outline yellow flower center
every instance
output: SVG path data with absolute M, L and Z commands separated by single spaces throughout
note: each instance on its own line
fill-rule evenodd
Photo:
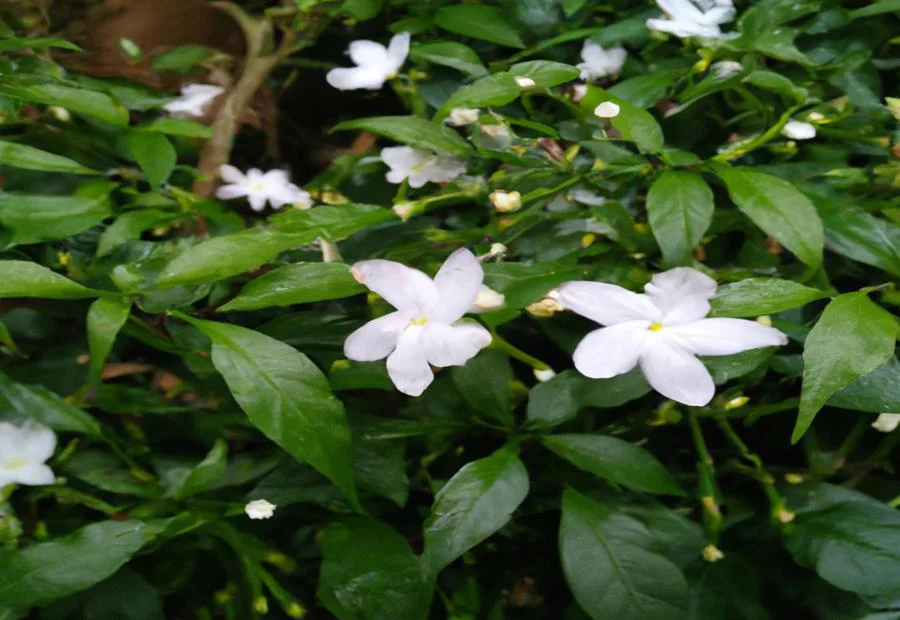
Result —
M 265 189 L 265 185 L 261 182 L 257 182 L 250 185 L 250 189 L 253 191 L 258 191 L 256 192 L 262 191 Z
M 411 319 L 410 322 L 411 325 L 420 326 L 425 326 L 428 322 L 428 318 L 420 316 Z
M 663 324 L 658 322 L 652 322 L 648 329 L 651 331 L 655 332 L 659 331 L 663 329 Z
M 9 470 L 17 470 L 23 468 L 28 465 L 28 460 L 24 458 L 17 458 L 6 462 L 5 467 Z

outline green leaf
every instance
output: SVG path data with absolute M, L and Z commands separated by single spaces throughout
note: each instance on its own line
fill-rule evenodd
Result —
M 522 90 L 511 73 L 499 72 L 480 78 L 474 82 L 458 89 L 444 104 L 436 115 L 436 120 L 440 120 L 447 116 L 454 107 L 470 107 L 479 108 L 504 105 L 511 102 L 517 98 Z
M 345 620 L 427 620 L 429 613 L 434 585 L 425 573 L 419 558 L 411 551 L 405 539 L 389 526 L 375 519 L 358 517 L 334 523 L 326 528 L 320 541 L 323 558 L 320 571 L 317 594 L 319 598 L 332 613 Z
M 386 498 L 401 507 L 405 506 L 409 493 L 409 480 L 406 474 L 405 441 L 378 440 L 354 436 L 353 443 L 353 459 L 355 476 L 359 487 Z
M 457 42 L 447 41 L 438 41 L 417 45 L 411 49 L 410 55 L 414 60 L 427 62 L 452 68 L 474 77 L 482 77 L 488 73 L 476 52 L 466 45 Z
M 340 123 L 333 128 L 337 131 L 344 130 L 364 130 L 387 137 L 401 143 L 436 152 L 463 155 L 470 155 L 473 149 L 460 135 L 448 127 L 419 117 L 409 116 L 385 116 L 357 119 Z
M 609 88 L 609 93 L 642 108 L 647 108 L 653 106 L 665 96 L 668 90 L 683 74 L 681 70 L 671 70 L 669 71 L 659 71 L 637 76 L 619 82 Z
M 715 297 L 710 300 L 712 315 L 730 317 L 753 317 L 783 312 L 829 296 L 828 292 L 804 286 L 792 281 L 774 278 L 749 278 L 718 287 Z
M 382 0 L 344 0 L 341 10 L 348 13 L 357 21 L 365 21 L 373 18 L 378 15 L 382 5 Z
M 825 203 L 819 202 L 825 227 L 825 246 L 828 250 L 845 256 L 853 260 L 877 267 L 895 276 L 900 277 L 900 226 L 861 210 L 849 208 L 843 202 Z
M 114 618 L 118 620 L 165 620 L 161 595 L 148 581 L 137 572 L 124 567 L 114 575 L 94 587 L 87 593 L 83 614 L 83 620 L 101 620 Z
M 575 416 L 581 407 L 578 397 L 578 391 L 583 384 L 581 375 L 573 371 L 565 371 L 544 382 L 539 383 L 530 390 L 526 413 L 528 426 L 532 428 L 549 428 L 557 425 Z
M 443 7 L 436 12 L 434 19 L 435 24 L 452 33 L 515 48 L 524 48 L 525 46 L 516 29 L 507 22 L 499 10 L 493 6 L 478 4 L 457 4 Z
M 307 357 L 292 347 L 257 332 L 235 325 L 188 319 L 190 323 L 212 340 L 212 363 L 224 378 L 234 398 L 257 428 L 298 460 L 314 467 L 338 487 L 355 508 L 360 508 L 353 482 L 350 433 L 342 404 L 332 394 L 326 378 Z
M 83 51 L 80 47 L 73 43 L 64 39 L 53 37 L 23 37 L 21 38 L 8 38 L 0 39 L 0 53 L 25 49 L 41 49 L 53 47 L 54 48 L 67 49 L 73 51 Z
M 168 179 L 177 162 L 177 153 L 169 140 L 161 133 L 141 131 L 132 131 L 126 136 L 125 145 L 130 155 L 137 163 L 146 176 L 147 180 L 153 188 L 157 188 Z
M 713 563 L 705 562 L 693 564 L 686 572 L 691 588 L 687 620 L 720 620 L 724 618 L 739 620 L 767 620 L 771 617 L 763 605 L 759 572 L 755 566 L 734 552 L 729 552 L 723 559 Z
M 657 551 L 654 537 L 642 523 L 631 517 L 612 511 L 568 487 L 563 494 L 561 523 L 559 537 L 561 559 L 566 580 L 581 608 L 594 620 L 668 620 L 685 617 L 688 589 L 685 577 L 675 564 Z
M 175 215 L 156 209 L 143 209 L 122 214 L 104 230 L 100 238 L 97 249 L 97 257 L 105 256 L 117 247 L 129 241 L 138 239 L 143 232 L 167 220 L 172 219 Z
M 95 197 L 63 196 L 39 196 L 8 193 L 4 192 L 0 196 L 0 226 L 10 229 L 12 233 L 8 242 L 12 245 L 23 245 L 64 238 L 84 231 L 94 226 L 111 214 L 109 201 L 106 195 Z
M 797 442 L 810 426 L 816 414 L 835 392 L 848 386 L 864 375 L 874 370 L 894 355 L 895 342 L 898 332 L 898 323 L 892 315 L 872 302 L 864 291 L 839 295 L 827 307 L 807 337 L 803 354 L 804 366 L 801 399 L 797 422 L 792 435 L 792 442 Z
M 892 412 L 900 411 L 900 361 L 895 357 L 891 357 L 887 362 L 836 393 L 828 401 L 828 406 L 873 413 Z
M 660 175 L 651 187 L 647 195 L 646 205 L 649 223 L 667 265 L 691 265 L 694 249 L 710 226 L 715 208 L 712 191 L 702 178 L 691 172 L 667 170 Z
M 219 437 L 215 442 L 206 457 L 190 472 L 176 489 L 170 494 L 176 499 L 183 499 L 197 494 L 212 488 L 223 475 L 227 467 L 227 443 Z
M 86 174 L 91 175 L 100 173 L 83 166 L 74 160 L 47 152 L 27 145 L 4 141 L 0 141 L 0 165 L 6 165 L 18 168 L 42 171 L 75 174 Z
M 900 571 L 900 512 L 867 496 L 844 488 L 822 483 L 812 483 L 788 487 L 784 493 L 789 507 L 797 516 L 784 533 L 784 544 L 797 562 L 813 569 L 824 579 L 838 588 L 856 593 L 877 605 L 893 603 L 900 598 L 900 581 L 896 578 Z
M 163 270 L 156 284 L 161 288 L 190 284 L 209 283 L 240 274 L 272 260 L 280 253 L 315 241 L 320 237 L 332 240 L 339 240 L 360 230 L 397 218 L 391 210 L 373 205 L 355 204 L 346 204 L 337 206 L 322 206 L 285 215 L 282 219 L 270 218 L 270 226 L 213 238 L 188 249 L 171 261 Z
M 523 308 L 538 300 L 556 286 L 566 281 L 577 278 L 581 272 L 577 266 L 562 265 L 557 263 L 532 264 L 516 263 L 488 263 L 483 266 L 485 274 L 485 283 L 492 288 L 505 295 L 505 307 L 516 309 Z
M 110 298 L 99 298 L 91 304 L 87 314 L 88 341 L 90 352 L 90 376 L 95 383 L 100 381 L 104 365 L 111 351 L 118 333 L 130 315 L 131 305 L 130 299 Z
M 102 292 L 87 288 L 41 265 L 27 261 L 11 260 L 0 260 L 0 298 L 17 298 L 81 299 L 100 296 Z
M 878 1 L 850 12 L 851 19 L 857 19 L 887 13 L 895 13 L 900 11 L 900 0 L 878 0 Z
M 148 537 L 144 524 L 137 521 L 104 521 L 89 525 L 73 533 L 50 542 L 42 543 L 20 550 L 0 552 L 0 608 L 11 608 L 26 611 L 32 606 L 45 604 L 84 590 L 112 575 L 142 547 Z
M 589 0 L 562 0 L 562 6 L 564 13 L 566 17 L 570 17 L 585 6 Z
M 452 380 L 468 406 L 472 411 L 507 425 L 512 425 L 514 421 L 511 409 L 510 396 L 510 383 L 512 379 L 512 370 L 507 355 L 500 351 L 484 351 L 462 366 L 452 367 L 450 371 Z
M 425 558 L 431 574 L 435 575 L 460 556 L 506 525 L 514 512 L 528 494 L 529 484 L 527 471 L 512 447 L 504 447 L 487 457 L 467 464 L 454 475 L 438 492 L 430 516 L 425 524 Z
M 587 94 L 580 100 L 580 106 L 592 115 L 596 106 L 603 102 L 610 101 L 620 106 L 619 114 L 609 120 L 613 127 L 621 134 L 623 139 L 634 142 L 642 153 L 655 153 L 661 151 L 665 145 L 664 137 L 660 125 L 650 113 L 643 109 L 594 85 L 588 85 Z
M 742 81 L 786 97 L 798 103 L 803 103 L 806 99 L 809 92 L 805 89 L 797 86 L 789 79 L 780 74 L 771 71 L 757 70 L 744 77 Z
M 725 182 L 730 196 L 740 210 L 765 232 L 777 240 L 795 255 L 802 262 L 813 267 L 821 264 L 824 241 L 823 224 L 812 203 L 790 183 L 779 178 L 745 168 L 714 164 L 712 169 Z
M 512 66 L 509 71 L 513 76 L 530 78 L 534 81 L 537 88 L 547 88 L 575 80 L 580 76 L 580 69 L 570 65 L 551 61 L 539 60 L 519 63 Z
M 124 126 L 128 124 L 128 113 L 126 109 L 108 95 L 91 90 L 69 86 L 57 83 L 36 81 L 28 82 L 23 81 L 19 83 L 8 83 L 0 84 L 0 95 L 14 99 L 63 107 L 76 114 L 80 114 L 101 120 L 114 125 Z
M 541 441 L 548 448 L 580 469 L 610 481 L 638 491 L 682 496 L 686 495 L 669 471 L 648 451 L 641 447 L 615 437 L 592 434 L 561 434 L 543 437 Z
M 156 119 L 140 124 L 133 129 L 137 131 L 157 132 L 162 134 L 193 138 L 210 139 L 214 133 L 212 127 L 203 124 L 199 122 L 188 119 L 166 117 Z
M 44 387 L 36 385 L 29 386 L 13 382 L 6 374 L 0 372 L 0 404 L 6 405 L 0 409 L 24 415 L 55 430 L 82 433 L 93 436 L 101 436 L 101 428 L 97 421 L 88 413 L 75 407 Z
M 278 268 L 255 279 L 243 288 L 236 298 L 220 308 L 220 312 L 257 309 L 275 306 L 281 306 L 342 298 L 357 294 L 367 289 L 354 280 L 348 265 L 340 263 L 299 263 Z

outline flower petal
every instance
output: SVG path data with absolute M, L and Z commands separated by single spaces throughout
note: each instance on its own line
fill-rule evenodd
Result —
M 484 276 L 482 265 L 470 250 L 462 247 L 448 257 L 434 278 L 434 283 L 438 292 L 438 300 L 436 308 L 429 313 L 431 317 L 448 324 L 456 321 L 462 317 L 472 305 L 482 285 Z
M 610 325 L 627 321 L 638 320 L 656 321 L 661 317 L 660 313 L 647 296 L 629 291 L 619 286 L 606 283 L 586 281 L 566 282 L 556 289 L 557 301 L 565 308 L 604 325 Z
M 422 311 L 434 305 L 438 298 L 438 291 L 433 281 L 422 272 L 393 261 L 376 259 L 359 262 L 352 266 L 353 274 L 357 281 L 379 295 L 398 310 Z
M 630 321 L 592 331 L 578 344 L 573 355 L 574 365 L 579 372 L 589 378 L 602 379 L 610 378 L 630 371 L 637 363 L 648 334 L 648 321 Z
M 4 457 L 13 456 L 17 457 L 21 454 L 22 446 L 20 439 L 20 431 L 19 427 L 9 422 L 0 422 L 0 454 Z M 2 487 L 3 483 L 0 483 L 0 487 Z
M 662 322 L 667 325 L 683 323 L 697 320 L 706 316 L 710 309 L 709 299 L 716 293 L 716 281 L 696 269 L 685 267 L 679 267 L 655 275 L 645 287 L 645 292 L 648 298 L 661 310 L 663 315 Z
M 383 86 L 386 76 L 384 72 L 371 69 L 364 67 L 358 67 L 354 68 L 339 68 L 330 70 L 326 75 L 326 80 L 331 86 L 340 90 L 345 90 L 366 89 L 375 90 L 379 89 Z
M 436 322 L 429 322 L 425 327 L 422 337 L 426 358 L 430 364 L 438 367 L 461 366 L 477 355 L 479 351 L 490 344 L 492 340 L 490 333 L 480 325 L 472 323 L 464 323 L 456 325 L 448 325 Z
M 412 396 L 420 396 L 433 380 L 433 373 L 427 361 L 425 353 L 421 339 L 423 328 L 416 326 L 409 326 L 402 332 L 396 348 L 387 359 L 387 369 L 389 376 L 397 389 L 402 393 Z
M 344 355 L 349 359 L 363 362 L 380 360 L 388 356 L 395 348 L 403 330 L 408 325 L 410 317 L 408 313 L 394 312 L 373 320 L 360 327 L 348 336 L 344 344 Z
M 352 61 L 357 65 L 361 67 L 385 67 L 388 63 L 388 51 L 385 46 L 377 42 L 368 40 L 358 40 L 350 43 L 347 51 Z
M 221 185 L 216 191 L 216 197 L 221 200 L 231 200 L 237 198 L 246 196 L 249 192 L 245 186 L 237 184 Z
M 52 470 L 47 466 L 42 463 L 34 463 L 11 472 L 13 480 L 19 484 L 31 486 L 48 485 L 53 484 L 55 480 L 55 476 Z
M 241 184 L 245 182 L 246 178 L 243 172 L 234 166 L 228 164 L 224 164 L 219 167 L 219 175 L 222 181 L 229 184 Z
M 699 359 L 666 338 L 655 338 L 652 343 L 648 343 L 640 357 L 640 366 L 645 377 L 650 385 L 663 396 L 689 406 L 702 406 L 707 404 L 715 395 L 715 388 L 712 377 Z
M 709 318 L 689 323 L 668 327 L 663 330 L 666 334 L 677 338 L 679 343 L 688 350 L 698 355 L 729 355 L 756 348 L 785 345 L 788 341 L 787 337 L 780 331 L 751 320 L 727 318 Z
M 257 193 L 252 193 L 248 195 L 248 201 L 250 205 L 252 210 L 258 212 L 262 211 L 265 207 L 267 201 L 267 197 L 265 194 Z
M 41 424 L 29 421 L 21 427 L 20 432 L 19 439 L 21 443 L 20 454 L 31 461 L 37 463 L 42 463 L 50 458 L 56 449 L 57 441 L 56 435 L 52 429 Z
M 411 36 L 409 32 L 402 32 L 397 34 L 391 39 L 387 52 L 388 63 L 392 73 L 396 73 L 402 66 L 406 60 L 409 52 Z

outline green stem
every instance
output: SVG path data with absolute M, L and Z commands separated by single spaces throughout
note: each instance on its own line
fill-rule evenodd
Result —
M 698 487 L 705 531 L 710 544 L 717 545 L 722 527 L 723 520 L 718 500 L 718 494 L 716 488 L 714 462 L 705 442 L 697 414 L 690 408 L 687 415 L 693 441 L 698 458 L 697 465 Z
M 719 154 L 712 158 L 711 161 L 725 163 L 738 158 L 764 145 L 779 135 L 781 130 L 790 119 L 795 112 L 803 106 L 797 105 L 791 107 L 782 114 L 773 126 L 758 136 L 742 144 L 735 145 L 733 148 Z
M 862 438 L 867 430 L 870 422 L 868 418 L 860 415 L 849 433 L 835 453 L 835 456 L 842 460 L 847 458 Z
M 549 365 L 517 348 L 491 329 L 493 339 L 490 348 L 502 351 L 506 353 L 515 359 L 527 364 L 536 370 L 548 370 L 552 369 Z

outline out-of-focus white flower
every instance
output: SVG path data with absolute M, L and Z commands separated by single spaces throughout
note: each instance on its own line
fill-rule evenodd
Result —
M 505 303 L 505 296 L 502 294 L 484 285 L 482 285 L 478 292 L 472 305 L 469 310 L 470 313 L 479 313 L 496 311 L 504 307 Z
M 738 62 L 730 60 L 723 60 L 712 64 L 710 68 L 714 75 L 718 78 L 723 79 L 741 72 L 743 71 L 743 65 Z
M 422 150 L 407 146 L 385 147 L 381 152 L 381 158 L 390 169 L 385 178 L 392 183 L 398 184 L 408 179 L 410 188 L 418 188 L 423 186 L 428 182 L 442 183 L 453 180 L 466 171 L 466 164 L 463 160 L 444 154 L 440 154 Z
M 225 90 L 221 87 L 213 85 L 191 84 L 182 87 L 181 94 L 179 98 L 164 105 L 163 109 L 173 116 L 188 118 L 198 118 L 204 116 L 210 103 Z
M 476 108 L 467 108 L 457 107 L 452 109 L 448 117 L 443 120 L 445 124 L 456 127 L 468 125 L 477 122 L 479 118 L 479 110 Z
M 330 70 L 326 76 L 327 82 L 332 86 L 341 90 L 369 89 L 374 90 L 380 89 L 386 81 L 395 77 L 406 60 L 410 45 L 410 33 L 404 32 L 396 35 L 392 38 L 388 47 L 374 41 L 364 40 L 353 41 L 347 51 L 351 59 L 357 66 L 352 68 L 338 68 Z
M 522 205 L 520 192 L 516 191 L 509 192 L 502 190 L 496 190 L 490 193 L 489 198 L 496 211 L 503 213 L 518 211 Z
M 273 516 L 277 506 L 264 499 L 249 501 L 245 506 L 245 512 L 250 519 L 268 519 Z
M 588 88 L 587 84 L 581 83 L 576 83 L 572 88 L 572 100 L 576 103 L 580 102 L 583 97 L 587 94 Z
M 787 344 L 787 337 L 779 331 L 750 320 L 726 318 L 704 318 L 710 310 L 709 300 L 716 292 L 716 282 L 696 269 L 680 267 L 655 275 L 645 287 L 645 294 L 638 294 L 608 283 L 581 281 L 563 284 L 550 294 L 564 307 L 601 324 L 607 326 L 589 333 L 578 345 L 573 355 L 575 367 L 589 378 L 609 378 L 628 372 L 638 364 L 649 384 L 666 397 L 689 406 L 704 406 L 714 397 L 715 386 L 710 373 L 696 356 L 712 356 L 729 355 L 756 348 Z
M 604 101 L 594 108 L 594 115 L 599 118 L 612 118 L 617 116 L 620 112 L 620 106 L 611 101 Z
M 55 481 L 55 475 L 45 463 L 54 453 L 56 446 L 56 435 L 50 428 L 34 422 L 28 421 L 21 425 L 0 421 L 0 489 L 9 484 L 15 483 L 29 486 L 50 485 Z
M 290 182 L 290 178 L 285 171 L 276 169 L 265 172 L 255 168 L 251 169 L 245 174 L 235 167 L 227 164 L 219 167 L 220 178 L 227 183 L 219 187 L 216 193 L 216 197 L 223 200 L 229 200 L 241 197 L 246 197 L 253 211 L 263 211 L 267 202 L 276 210 L 287 204 L 292 204 L 305 209 L 311 206 L 312 202 L 310 194 Z
M 732 0 L 655 0 L 666 15 L 665 19 L 652 18 L 647 20 L 646 25 L 649 29 L 673 34 L 678 37 L 683 38 L 694 36 L 719 39 L 726 36 L 721 31 L 719 25 L 734 20 L 735 12 Z
M 523 76 L 516 76 L 514 79 L 518 86 L 522 88 L 533 88 L 536 84 L 534 80 L 530 78 Z
M 621 71 L 627 57 L 627 52 L 621 45 L 606 50 L 598 44 L 585 40 L 581 52 L 583 62 L 576 65 L 581 71 L 580 79 L 589 81 L 617 74 Z
M 582 188 L 577 188 L 569 191 L 568 196 L 570 200 L 584 204 L 594 206 L 601 206 L 606 202 L 606 198 L 590 190 Z
M 472 305 L 481 289 L 484 275 L 481 264 L 468 249 L 459 249 L 447 259 L 433 280 L 422 272 L 393 261 L 370 260 L 357 263 L 351 268 L 354 278 L 394 306 L 396 311 L 371 321 L 348 336 L 344 346 L 344 354 L 349 359 L 357 361 L 375 361 L 387 358 L 387 373 L 399 391 L 410 396 L 420 396 L 433 380 L 432 367 L 462 366 L 492 341 L 490 333 L 480 325 L 459 321 Z
M 818 122 L 822 121 L 826 118 L 821 112 L 813 112 L 809 113 L 807 117 L 809 121 Z
M 876 420 L 871 426 L 877 430 L 884 433 L 890 433 L 897 429 L 900 424 L 900 413 L 881 413 Z
M 551 379 L 557 375 L 554 370 L 550 368 L 546 369 L 534 369 L 533 373 L 536 379 L 540 382 L 545 382 Z
M 793 140 L 805 140 L 814 138 L 817 132 L 815 126 L 806 122 L 793 120 L 789 120 L 782 128 L 781 133 L 785 136 Z

